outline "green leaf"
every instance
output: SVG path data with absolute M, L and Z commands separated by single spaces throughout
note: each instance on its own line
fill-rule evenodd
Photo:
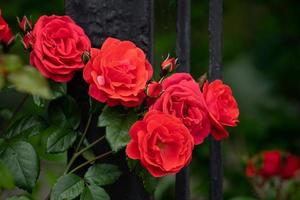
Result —
M 0 160 L 2 160 L 4 165 L 13 173 L 14 181 L 17 186 L 30 192 L 31 192 L 36 183 L 39 173 L 40 169 L 38 156 L 31 144 L 23 141 L 18 141 L 6 147 L 6 149 L 2 152 L 0 156 Z
M 29 66 L 26 66 L 22 68 L 21 69 L 9 74 L 8 76 L 8 80 L 12 83 L 13 83 L 17 90 L 22 92 L 26 92 L 31 94 L 40 96 L 44 98 L 49 98 L 52 96 L 51 95 L 47 80 L 34 68 Z
M 50 102 L 48 109 L 48 115 L 50 123 L 50 124 L 59 126 L 62 125 L 66 125 L 66 126 L 74 129 L 78 128 L 78 127 L 80 123 L 80 109 L 76 102 L 72 97 L 68 96 L 64 96 L 54 100 Z
M 95 185 L 90 185 L 86 187 L 80 197 L 80 200 L 110 200 L 110 198 L 109 196 L 104 189 Z
M 148 193 L 153 194 L 158 184 L 158 179 L 154 177 L 147 171 L 143 168 L 139 173 L 140 178 L 141 177 L 144 187 Z
M 121 173 L 117 166 L 109 164 L 96 164 L 92 166 L 91 166 L 85 174 L 84 177 L 87 182 L 91 184 L 94 184 L 99 186 L 108 185 L 113 183 L 120 177 Z
M 0 178 L 1 176 L 0 183 L 0 188 L 3 188 L 10 189 L 14 188 L 14 183 L 12 174 L 2 162 L 0 162 Z
M 6 138 L 11 138 L 20 135 L 24 135 L 33 136 L 39 134 L 46 126 L 45 121 L 39 116 L 30 116 L 28 117 L 24 117 L 14 122 L 9 128 L 6 134 L 5 135 Z
M 8 200 L 29 200 L 31 199 L 25 196 L 14 196 L 7 199 Z
M 128 133 L 131 126 L 138 118 L 136 113 L 132 110 L 128 111 L 123 109 L 119 107 L 110 107 L 106 106 L 103 110 L 103 111 L 98 120 L 98 126 L 102 127 L 106 125 L 106 138 L 108 141 L 112 150 L 116 152 L 122 148 L 126 146 L 130 139 L 129 135 Z
M 135 170 L 138 165 L 139 165 L 139 161 L 138 160 L 134 160 L 127 157 L 126 158 L 128 167 L 130 171 L 131 171 Z
M 75 141 L 77 137 L 78 133 L 73 130 L 69 128 L 58 126 L 53 126 L 47 129 L 47 130 L 50 134 L 47 140 L 47 153 L 60 153 L 65 151 L 69 149 Z
M 81 178 L 76 175 L 72 174 L 68 174 L 59 178 L 55 185 L 53 186 L 51 194 L 51 200 L 71 200 L 75 198 L 80 195 L 83 191 L 84 187 L 84 182 Z
M 63 96 L 66 95 L 67 88 L 66 84 L 61 83 L 57 83 L 53 81 L 49 80 L 49 84 L 51 92 L 51 99 L 55 99 Z M 39 107 L 45 107 L 45 106 L 48 101 L 48 100 L 39 96 L 35 95 L 33 95 L 33 100 L 35 104 Z

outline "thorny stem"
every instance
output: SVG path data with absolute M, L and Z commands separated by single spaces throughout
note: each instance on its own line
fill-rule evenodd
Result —
M 94 162 L 97 160 L 102 158 L 112 153 L 114 151 L 110 151 L 108 152 L 107 152 L 96 157 L 83 163 L 72 170 L 71 169 L 70 173 L 73 173 L 78 170 L 85 166 Z

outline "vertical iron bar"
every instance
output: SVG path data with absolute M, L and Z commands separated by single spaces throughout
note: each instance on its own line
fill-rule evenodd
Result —
M 191 18 L 191 0 L 177 0 L 177 35 L 176 52 L 178 59 L 179 66 L 177 71 L 184 72 L 190 72 L 190 46 L 191 26 L 190 22 Z M 188 166 L 183 169 L 176 175 L 175 194 L 175 200 L 190 200 L 189 176 Z
M 152 54 L 153 42 L 153 0 L 69 0 L 65 0 L 65 11 L 67 15 L 71 16 L 74 21 L 83 28 L 91 41 L 94 48 L 99 48 L 103 42 L 107 37 L 116 37 L 123 40 L 132 40 L 136 45 L 144 50 L 149 60 L 152 61 L 153 53 Z M 120 179 L 112 185 L 105 188 L 113 200 L 153 200 L 150 194 L 146 192 L 140 179 L 137 175 L 129 170 L 127 166 L 125 152 L 121 151 L 114 155 L 100 161 L 110 163 L 117 165 L 122 172 Z M 89 103 L 87 88 L 87 84 L 83 81 L 81 73 L 77 73 L 73 80 L 68 83 L 68 94 L 74 97 L 79 104 L 82 112 L 82 125 L 83 127 L 88 117 Z M 105 129 L 97 127 L 97 118 L 100 113 L 98 113 L 93 116 L 90 128 L 87 135 L 89 140 L 93 141 L 106 131 Z M 93 149 L 96 154 L 106 153 L 109 149 L 108 144 L 101 143 Z M 83 159 L 77 159 L 76 165 L 82 163 Z M 84 174 L 85 169 L 78 174 Z
M 209 5 L 209 80 L 212 81 L 216 79 L 222 79 L 221 73 L 222 57 L 222 35 L 223 29 L 223 0 L 210 0 Z M 216 141 L 211 135 L 209 139 L 210 143 L 210 200 L 223 200 L 223 177 L 222 154 L 222 149 L 221 142 Z

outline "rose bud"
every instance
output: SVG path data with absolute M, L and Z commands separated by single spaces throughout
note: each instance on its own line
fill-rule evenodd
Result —
M 274 150 L 270 151 L 266 151 L 262 153 L 262 165 L 259 171 L 259 174 L 263 177 L 267 179 L 268 178 L 278 175 L 280 171 L 281 163 L 281 152 L 278 150 Z
M 27 32 L 24 37 L 23 37 L 21 41 L 25 49 L 31 49 L 33 45 L 34 41 L 34 37 L 32 33 L 33 32 Z
M 25 16 L 24 15 L 21 21 L 20 20 L 18 17 L 17 19 L 19 26 L 22 31 L 22 32 L 26 33 L 27 31 L 32 29 L 32 22 Z
M 90 53 L 87 51 L 85 51 L 82 55 L 82 60 L 84 64 L 87 64 L 89 62 L 90 58 Z
M 153 81 L 147 85 L 146 92 L 147 96 L 154 98 L 155 98 L 159 97 L 162 92 L 162 86 L 161 84 L 154 81 Z
M 0 12 L 0 42 L 4 44 L 5 46 L 9 46 L 12 42 L 14 40 L 14 36 L 11 30 L 6 22 L 2 17 L 1 13 L 1 9 Z
M 247 164 L 246 171 L 246 175 L 249 177 L 254 177 L 256 174 L 256 170 L 254 164 L 252 160 L 249 160 Z
M 161 67 L 162 70 L 167 72 L 171 72 L 175 70 L 177 62 L 178 59 L 173 58 L 169 58 L 169 54 L 168 57 L 162 62 Z
M 280 175 L 282 179 L 290 179 L 296 176 L 300 171 L 300 158 L 297 156 L 290 154 L 288 154 L 281 168 Z

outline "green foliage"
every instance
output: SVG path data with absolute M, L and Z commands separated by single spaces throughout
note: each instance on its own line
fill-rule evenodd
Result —
M 11 197 L 6 200 L 31 200 L 29 197 L 25 196 L 13 196 L 15 197 Z
M 143 169 L 140 170 L 138 174 L 139 176 L 142 180 L 144 187 L 148 193 L 153 194 L 158 184 L 159 180 L 159 179 L 152 176 L 147 170 L 143 168 Z
M 125 110 L 124 108 L 118 107 L 110 107 L 106 106 L 100 116 L 98 120 L 98 126 L 101 127 L 106 127 L 106 138 L 108 141 L 112 150 L 116 152 L 122 148 L 126 146 L 130 139 L 129 135 L 128 133 L 131 126 L 138 118 L 137 114 L 134 111 L 130 110 Z
M 11 171 L 14 178 L 14 181 L 17 186 L 30 192 L 31 192 L 36 183 L 40 171 L 39 159 L 37 154 L 31 144 L 23 141 L 19 141 L 14 143 L 7 146 L 0 156 L 0 160 L 2 160 L 6 167 Z
M 1 176 L 0 183 L 0 189 L 3 188 L 7 189 L 11 189 L 15 186 L 14 183 L 12 174 L 2 162 L 0 162 L 0 178 Z
M 72 97 L 68 96 L 64 96 L 50 102 L 48 109 L 48 115 L 49 123 L 52 125 L 59 126 L 63 125 L 67 127 L 71 128 L 75 130 L 79 126 L 81 117 L 80 116 L 80 109 L 77 104 L 75 100 Z
M 120 177 L 121 173 L 117 166 L 109 164 L 96 164 L 92 166 L 91 166 L 85 174 L 84 177 L 86 181 L 90 184 L 92 184 L 100 186 L 108 185 L 113 183 Z
M 110 200 L 110 198 L 109 196 L 104 189 L 95 185 L 88 185 L 84 190 L 80 197 L 80 200 Z
M 34 68 L 30 66 L 26 66 L 8 75 L 8 79 L 14 86 L 18 91 L 30 93 L 31 94 L 40 96 L 44 98 L 49 98 L 51 97 L 51 93 L 48 84 L 47 80 Z
M 21 135 L 24 137 L 33 136 L 39 134 L 44 128 L 45 130 L 46 125 L 45 121 L 42 117 L 38 116 L 25 116 L 16 121 L 10 126 L 5 135 L 6 138 L 10 138 L 15 137 Z
M 67 150 L 72 146 L 76 139 L 78 134 L 73 130 L 67 127 L 59 126 L 52 126 L 47 129 L 47 130 L 50 134 L 47 140 L 47 152 L 50 153 L 59 153 L 63 152 Z
M 51 200 L 71 200 L 75 198 L 81 194 L 83 192 L 84 188 L 84 182 L 81 178 L 76 175 L 72 174 L 67 174 L 69 175 L 65 175 L 59 178 L 54 186 L 53 186 L 51 194 Z

